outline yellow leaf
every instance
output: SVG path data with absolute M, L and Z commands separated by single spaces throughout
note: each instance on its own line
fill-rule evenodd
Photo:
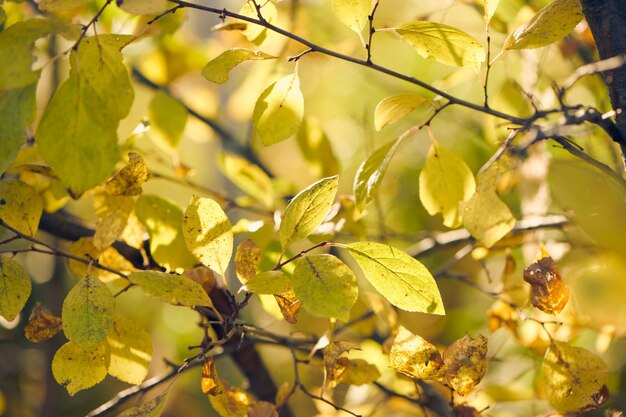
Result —
M 36 302 L 34 309 L 28 322 L 24 328 L 25 337 L 30 341 L 34 343 L 39 343 L 50 339 L 62 330 L 62 322 L 61 318 L 54 316 L 42 309 L 40 302 Z
M 178 101 L 163 91 L 157 91 L 150 103 L 148 109 L 148 116 L 151 126 L 155 130 L 151 130 L 151 137 L 155 138 L 158 144 L 162 144 L 166 150 L 173 150 L 179 145 L 187 120 L 187 109 Z
M 108 373 L 113 376 L 124 382 L 135 385 L 140 384 L 146 377 L 152 356 L 153 348 L 149 333 L 138 323 L 119 314 L 116 316 L 111 330 L 107 337 L 107 341 L 110 351 L 110 363 L 108 369 Z
M 372 0 L 332 0 L 332 8 L 334 13 L 341 22 L 357 33 L 360 34 L 363 28 L 368 21 L 368 17 L 372 7 Z
M 433 140 L 426 160 L 419 177 L 419 191 L 420 199 L 430 216 L 442 212 L 444 225 L 451 228 L 461 226 L 461 217 L 459 211 L 459 203 L 470 198 L 475 191 L 475 181 L 472 173 L 465 161 Z
M 43 209 L 43 203 L 41 197 L 34 188 L 16 179 L 7 178 L 0 180 L 0 220 L 24 234 L 30 236 L 34 236 L 38 229 L 40 219 Z
M 399 138 L 384 145 L 372 153 L 359 167 L 355 176 L 353 187 L 357 208 L 362 211 L 364 206 L 373 199 L 383 179 L 390 162 L 397 149 L 406 136 L 403 135 Z
M 63 302 L 62 315 L 64 333 L 69 340 L 85 350 L 92 350 L 98 347 L 107 336 L 113 324 L 115 304 L 114 298 L 107 286 L 98 279 L 87 274 L 70 291 Z
M 204 363 L 202 368 L 201 385 L 201 390 L 203 394 L 207 394 L 210 396 L 214 396 L 223 393 L 223 385 L 217 374 L 217 371 L 213 357 L 207 357 Z
M 169 391 L 169 389 L 153 399 L 139 406 L 130 408 L 121 413 L 116 417 L 159 417 L 164 411 Z
M 483 0 L 484 4 L 484 18 L 486 23 L 489 24 L 494 15 L 497 8 L 499 4 L 500 0 Z
M 391 96 L 383 99 L 376 105 L 374 116 L 374 122 L 375 128 L 378 132 L 387 125 L 399 121 L 421 104 L 428 101 L 424 97 L 414 94 L 407 93 Z
M 350 364 L 350 360 L 342 355 L 347 352 L 353 349 L 358 349 L 360 345 L 347 341 L 334 341 L 324 348 L 323 359 L 325 375 L 324 380 L 324 386 L 332 388 L 336 386 L 346 370 L 347 370 Z
M 478 382 L 480 382 L 486 373 L 487 367 L 487 338 L 481 335 L 474 339 L 466 334 L 463 338 L 455 341 L 444 351 L 443 358 L 445 369 L 445 378 L 453 389 L 462 396 L 466 395 Z
M 228 81 L 228 75 L 231 70 L 244 61 L 276 59 L 277 58 L 273 56 L 260 51 L 254 51 L 246 49 L 235 48 L 224 51 L 219 56 L 208 62 L 202 70 L 202 75 L 209 81 L 220 84 Z
M 241 389 L 230 387 L 224 384 L 224 392 L 214 396 L 209 396 L 210 403 L 218 414 L 222 417 L 248 417 L 248 408 L 252 405 L 253 400 L 247 392 Z
M 256 130 L 264 145 L 271 145 L 286 140 L 297 132 L 303 119 L 304 105 L 304 99 L 300 90 L 299 77 L 294 73 L 280 79 L 269 86 L 259 97 L 256 102 L 253 114 L 253 120 Z
M 235 256 L 235 266 L 236 274 L 240 282 L 244 284 L 250 279 L 257 274 L 261 258 L 261 251 L 257 244 L 252 239 L 248 239 L 238 244 Z
M 98 251 L 102 251 L 106 248 L 113 244 L 122 233 L 126 226 L 130 214 L 134 207 L 135 202 L 132 198 L 121 195 L 112 195 L 108 193 L 98 193 L 94 195 L 94 203 L 96 214 L 98 218 L 93 239 L 93 245 Z
M 458 66 L 472 66 L 478 68 L 485 59 L 485 51 L 478 41 L 466 33 L 454 27 L 438 23 L 425 21 L 416 21 L 414 22 L 406 23 L 395 28 L 395 31 L 407 41 L 422 57 L 426 58 L 431 57 L 444 64 Z
M 0 256 L 0 315 L 9 321 L 14 320 L 24 307 L 31 293 L 32 285 L 30 278 L 22 266 L 17 262 L 12 259 Z
M 232 226 L 223 210 L 217 202 L 211 199 L 194 196 L 186 210 L 183 221 L 183 234 L 187 247 L 202 263 L 223 276 L 230 261 L 233 250 L 233 239 Z
M 225 176 L 244 192 L 268 208 L 272 207 L 274 203 L 274 191 L 272 182 L 269 176 L 257 166 L 251 163 L 245 158 L 228 153 L 223 153 L 220 159 L 220 166 Z
M 527 49 L 543 47 L 555 42 L 563 38 L 574 29 L 577 24 L 583 19 L 583 14 L 579 0 L 554 0 L 537 12 L 529 22 L 521 26 L 508 36 L 503 46 L 503 51 L 511 49 Z
M 531 301 L 533 306 L 549 314 L 559 313 L 565 306 L 569 300 L 570 290 L 564 284 L 562 280 L 556 264 L 551 256 L 545 256 L 530 265 L 524 270 L 523 279 L 531 285 Z
M 78 7 L 88 2 L 90 0 L 43 0 L 38 3 L 39 10 L 51 12 L 66 10 Z
M 265 271 L 255 275 L 245 283 L 245 287 L 248 292 L 260 294 L 281 294 L 291 290 L 291 282 L 289 276 L 282 271 Z
M 263 26 L 250 23 L 247 23 L 245 28 L 242 30 L 242 34 L 251 42 L 260 45 L 265 38 L 267 29 Z M 275 22 L 277 19 L 277 10 L 275 5 L 269 0 L 257 3 L 260 5 L 260 12 L 263 17 L 263 19 L 269 23 Z M 258 13 L 253 3 L 248 1 L 242 7 L 239 12 L 239 14 L 256 19 L 258 19 Z
M 380 372 L 375 365 L 373 365 L 362 359 L 351 359 L 348 367 L 343 374 L 339 382 L 343 384 L 352 385 L 362 385 L 369 384 L 377 380 L 381 376 Z
M 72 396 L 80 391 L 91 387 L 102 381 L 106 377 L 109 360 L 109 352 L 106 343 L 97 346 L 94 350 L 88 351 L 71 342 L 68 342 L 59 348 L 55 354 L 52 363 L 52 372 L 56 381 L 67 389 L 68 393 Z
M 140 195 L 142 191 L 142 186 L 148 179 L 149 175 L 147 167 L 143 159 L 139 154 L 132 152 L 128 154 L 129 159 L 128 163 L 110 179 L 105 184 L 105 190 L 110 194 L 115 196 L 119 195 L 128 196 Z
M 340 171 L 340 164 L 333 150 L 332 145 L 328 137 L 320 125 L 320 123 L 313 118 L 305 118 L 301 128 L 298 132 L 296 139 L 302 155 L 310 168 L 314 177 L 326 177 L 338 174 Z
M 163 13 L 167 8 L 167 0 L 124 0 L 117 3 L 121 9 L 131 14 L 144 15 L 153 15 Z
M 402 326 L 400 326 L 392 344 L 389 358 L 390 358 L 389 366 L 400 372 L 413 378 L 432 380 L 439 380 L 443 375 L 443 360 L 439 352 L 436 347 L 418 335 L 414 335 L 407 329 Z
M 487 311 L 488 323 L 489 332 L 493 332 L 502 327 L 506 327 L 515 333 L 517 329 L 519 318 L 517 313 L 510 304 L 498 298 L 490 307 Z
M 156 271 L 140 271 L 131 273 L 128 278 L 130 282 L 137 285 L 146 293 L 151 296 L 173 305 L 185 306 L 189 307 L 198 306 L 205 306 L 212 307 L 213 305 L 209 297 L 200 284 L 186 277 L 174 274 L 169 274 Z
M 276 405 L 266 401 L 260 401 L 253 404 L 250 408 L 248 412 L 248 417 L 279 417 L 279 414 L 276 408 Z
M 608 374 L 608 368 L 602 359 L 586 349 L 572 346 L 564 342 L 553 341 L 546 353 L 543 364 L 543 379 L 550 404 L 558 411 L 562 413 L 577 413 L 594 409 L 603 404 L 608 398 L 608 390 L 606 385 Z
M 301 302 L 296 297 L 295 292 L 292 290 L 282 294 L 278 294 L 274 295 L 276 301 L 284 318 L 288 323 L 293 324 L 297 323 L 297 316 L 301 307 Z

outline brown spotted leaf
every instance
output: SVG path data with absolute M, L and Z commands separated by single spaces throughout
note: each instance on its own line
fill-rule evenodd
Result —
M 489 332 L 493 332 L 502 327 L 505 327 L 515 332 L 517 328 L 519 318 L 517 312 L 512 308 L 510 304 L 498 298 L 487 311 L 488 323 Z
M 440 379 L 442 375 L 444 362 L 439 352 L 435 346 L 418 335 L 413 334 L 401 325 L 398 332 L 393 342 L 390 353 L 390 366 L 399 372 L 414 378 L 436 380 Z
M 239 244 L 237 247 L 235 257 L 235 268 L 236 274 L 240 282 L 244 284 L 250 279 L 257 274 L 261 258 L 261 251 L 257 244 L 252 239 L 247 239 Z
M 142 157 L 136 153 L 132 152 L 128 154 L 129 160 L 127 164 L 109 180 L 105 183 L 105 190 L 112 195 L 119 195 L 130 196 L 142 194 L 142 186 L 148 179 L 149 175 L 148 170 Z
M 523 279 L 531 285 L 531 301 L 532 305 L 546 313 L 551 314 L 559 313 L 564 307 L 569 299 L 570 292 L 569 288 L 565 287 L 556 264 L 550 256 L 545 256 L 524 269 Z
M 286 321 L 291 324 L 295 324 L 297 321 L 297 316 L 300 310 L 301 306 L 301 302 L 297 299 L 295 294 L 293 290 L 292 290 L 285 293 L 274 295 L 281 312 Z
M 41 306 L 40 302 L 36 302 L 36 303 L 30 318 L 24 329 L 25 338 L 34 343 L 39 343 L 50 339 L 62 330 L 62 321 L 60 317 L 57 317 L 45 311 Z
M 444 351 L 443 358 L 445 369 L 445 378 L 455 392 L 463 396 L 467 394 L 477 383 L 481 381 L 485 374 L 487 369 L 487 337 L 480 335 L 475 339 L 466 334 L 463 338 L 459 339 L 454 342 Z
M 202 368 L 201 387 L 202 393 L 207 395 L 214 396 L 220 394 L 223 392 L 222 384 L 218 377 L 216 367 L 214 361 L 212 357 L 208 357 L 205 361 Z

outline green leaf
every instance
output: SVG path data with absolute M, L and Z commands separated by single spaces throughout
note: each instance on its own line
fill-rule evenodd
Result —
M 63 303 L 62 313 L 63 329 L 67 339 L 86 350 L 96 349 L 107 336 L 113 324 L 115 305 L 114 297 L 106 285 L 97 278 L 87 275 L 82 279 L 70 290 Z
M 281 222 L 279 232 L 281 245 L 285 249 L 292 243 L 297 240 L 305 238 L 322 222 L 329 212 L 332 204 L 334 200 L 338 184 L 338 176 L 324 178 L 311 185 L 299 193 L 291 200 L 284 213 Z
M 232 256 L 234 243 L 231 223 L 219 204 L 212 199 L 193 196 L 191 201 L 185 212 L 183 223 L 183 236 L 188 248 L 202 263 L 223 276 Z
M 312 173 L 314 177 L 325 177 L 337 174 L 341 169 L 340 164 L 333 150 L 332 146 L 328 137 L 323 130 L 318 121 L 312 118 L 306 118 L 296 137 L 299 148 L 303 157 L 311 169 Z
M 357 33 L 360 34 L 363 28 L 368 21 L 368 17 L 372 7 L 372 0 L 332 0 L 332 9 L 337 18 L 344 24 Z
M 286 140 L 298 131 L 303 118 L 304 106 L 304 99 L 299 86 L 299 77 L 295 73 L 280 79 L 272 84 L 261 94 L 256 103 L 253 114 L 253 121 L 258 134 L 264 145 L 268 146 Z
M 119 7 L 123 10 L 130 14 L 143 15 L 154 15 L 162 13 L 167 10 L 167 0 L 124 0 L 118 3 Z
M 38 4 L 39 10 L 50 12 L 61 11 L 70 9 L 75 8 L 84 4 L 90 0 L 41 0 Z
M 173 305 L 190 307 L 199 306 L 205 306 L 212 307 L 212 302 L 200 284 L 187 277 L 155 271 L 142 271 L 140 272 L 134 272 L 129 275 L 129 281 L 134 284 L 138 285 L 145 293 L 151 296 Z
M 399 121 L 421 104 L 427 101 L 424 97 L 414 94 L 407 93 L 392 96 L 385 98 L 379 102 L 375 109 L 374 120 L 375 128 L 378 132 L 387 125 Z
M 155 131 L 150 133 L 155 135 L 158 142 L 165 145 L 165 148 L 169 150 L 177 148 L 179 144 L 186 125 L 187 117 L 187 109 L 179 102 L 168 94 L 158 90 L 150 102 L 148 109 L 148 115 L 151 126 Z
M 282 271 L 276 271 L 272 270 L 259 273 L 254 276 L 245 283 L 245 287 L 246 291 L 259 294 L 281 294 L 291 290 L 291 282 L 289 276 Z
M 43 210 L 43 202 L 41 196 L 33 187 L 15 179 L 8 178 L 0 180 L 0 220 L 24 234 L 30 236 L 34 236 L 38 229 L 39 223 Z
M 4 317 L 7 321 L 13 321 L 24 307 L 31 293 L 32 284 L 29 276 L 22 266 L 15 260 L 4 257 L 0 257 L 0 316 Z
M 243 191 L 269 209 L 274 205 L 274 189 L 270 177 L 261 169 L 256 165 L 250 162 L 245 158 L 229 153 L 222 153 L 219 163 L 222 171 L 227 178 Z
M 333 317 L 345 321 L 349 321 L 350 310 L 358 298 L 358 288 L 355 276 L 351 269 L 339 259 L 332 255 L 323 254 L 321 255 L 305 256 L 298 260 L 291 279 L 293 290 L 305 309 L 312 315 L 320 317 Z
M 178 205 L 154 195 L 142 195 L 137 200 L 135 210 L 138 218 L 145 226 L 150 237 L 150 252 L 154 260 L 160 265 L 169 270 L 181 270 L 190 268 L 197 264 L 197 260 L 187 248 L 182 232 L 183 212 Z
M 370 242 L 357 242 L 346 246 L 363 271 L 365 276 L 374 287 L 378 291 L 392 304 L 401 309 L 408 311 L 421 312 L 441 315 L 445 314 L 444 308 L 439 290 L 434 279 L 426 267 L 406 253 L 389 245 Z
M 485 59 L 485 51 L 478 41 L 466 33 L 454 27 L 438 23 L 423 21 L 417 21 L 400 25 L 394 30 L 407 41 L 410 45 L 414 47 L 421 56 L 425 58 L 431 57 L 444 64 L 458 66 L 471 66 L 478 67 Z
M 477 176 L 477 187 L 476 191 L 470 199 L 460 203 L 459 207 L 465 228 L 482 244 L 487 247 L 491 247 L 511 230 L 515 223 L 515 219 L 509 208 L 498 196 L 496 192 L 497 166 L 495 165 L 486 171 Z M 489 212 L 489 216 L 484 214 Z
M 563 342 L 553 341 L 546 353 L 543 364 L 543 380 L 550 404 L 562 414 L 577 413 L 594 409 L 601 405 L 608 397 L 608 391 L 606 385 L 608 374 L 608 368 L 602 359 L 586 349 L 572 346 Z
M 532 17 L 530 21 L 518 28 L 507 37 L 503 46 L 503 52 L 510 49 L 527 49 L 543 47 L 558 41 L 563 38 L 574 29 L 577 24 L 584 18 L 579 0 L 555 0 L 543 8 Z
M 361 212 L 365 205 L 373 199 L 383 179 L 384 175 L 395 152 L 405 136 L 401 136 L 400 138 L 384 145 L 371 154 L 359 167 L 356 173 L 353 188 L 357 207 Z
M 4 172 L 15 158 L 20 148 L 24 144 L 26 137 L 26 130 L 28 126 L 32 121 L 35 110 L 35 98 L 37 84 L 33 83 L 22 87 L 0 91 L 0 126 L 3 126 L 0 130 L 0 174 Z
M 229 72 L 238 65 L 244 61 L 259 60 L 276 59 L 276 57 L 260 51 L 254 51 L 246 49 L 237 48 L 227 50 L 220 54 L 219 56 L 208 62 L 202 71 L 202 75 L 208 80 L 215 83 L 225 83 L 228 79 Z
M 475 181 L 472 172 L 462 159 L 433 140 L 426 160 L 419 177 L 419 189 L 420 199 L 430 216 L 441 212 L 443 216 L 443 224 L 448 227 L 453 228 L 460 226 L 462 222 L 459 210 L 459 203 L 470 198 L 475 193 Z
M 59 348 L 55 354 L 52 363 L 52 372 L 56 381 L 67 389 L 68 393 L 72 396 L 80 391 L 91 387 L 102 381 L 106 377 L 109 360 L 109 354 L 106 343 L 101 344 L 91 351 L 87 351 L 72 342 L 68 342 Z
M 153 399 L 139 406 L 130 408 L 118 415 L 118 417 L 159 417 L 163 412 L 165 408 L 167 397 L 169 390 L 159 395 Z
M 118 314 L 115 318 L 112 329 L 108 335 L 107 340 L 110 351 L 110 361 L 108 369 L 108 373 L 113 376 L 124 382 L 135 385 L 140 384 L 145 378 L 148 373 L 148 368 L 152 358 L 153 348 L 150 336 L 146 330 L 138 323 L 130 319 Z

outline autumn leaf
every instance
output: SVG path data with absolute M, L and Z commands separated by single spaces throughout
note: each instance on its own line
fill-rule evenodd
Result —
M 134 152 L 130 152 L 128 155 L 129 160 L 120 171 L 114 174 L 112 178 L 105 183 L 105 190 L 112 195 L 117 195 L 132 196 L 141 194 L 142 190 L 142 185 L 148 180 L 149 176 L 148 170 L 142 157 L 138 154 Z
M 110 352 L 110 361 L 107 373 L 124 382 L 135 385 L 140 384 L 144 380 L 148 373 L 148 369 L 152 358 L 153 348 L 150 336 L 146 330 L 138 323 L 117 313 L 111 330 L 107 336 L 107 342 Z
M 238 278 L 241 283 L 244 284 L 257 274 L 261 258 L 261 250 L 255 242 L 250 239 L 246 239 L 237 246 L 235 257 L 235 271 Z
M 280 294 L 275 294 L 274 297 L 277 303 L 284 318 L 288 323 L 293 324 L 297 323 L 297 317 L 301 307 L 302 307 L 300 300 L 298 300 L 293 290 Z
M 565 306 L 569 300 L 570 290 L 564 285 L 555 261 L 549 256 L 545 256 L 527 267 L 524 271 L 523 279 L 531 285 L 531 302 L 533 306 L 549 314 L 559 313 Z
M 223 393 L 222 384 L 218 377 L 216 368 L 215 363 L 212 357 L 207 357 L 202 367 L 201 384 L 201 389 L 202 393 L 210 396 L 214 396 Z
M 377 105 L 374 112 L 374 125 L 376 130 L 379 131 L 386 126 L 402 119 L 421 104 L 428 101 L 425 98 L 419 95 L 410 93 L 405 93 L 383 98 Z
M 163 412 L 165 408 L 168 394 L 169 394 L 169 389 L 153 399 L 141 405 L 127 409 L 116 417 L 159 417 Z
M 14 320 L 24 307 L 31 293 L 32 284 L 29 276 L 22 266 L 15 260 L 5 257 L 0 256 L 0 315 L 9 321 Z
M 40 195 L 34 188 L 18 180 L 9 178 L 0 180 L 0 220 L 24 234 L 30 236 L 34 236 L 38 229 L 40 220 L 43 210 L 43 203 Z
M 79 346 L 70 341 L 59 348 L 56 352 L 52 361 L 52 372 L 55 379 L 60 385 L 64 386 L 70 395 L 73 395 L 80 391 L 91 387 L 102 381 L 106 376 L 110 358 L 107 344 L 103 343 L 92 350 L 85 350 Z
M 231 70 L 241 63 L 247 61 L 274 59 L 277 58 L 261 51 L 255 51 L 237 48 L 235 49 L 230 49 L 223 52 L 220 55 L 208 62 L 202 70 L 202 75 L 209 81 L 220 84 L 228 81 L 228 75 Z
M 278 270 L 279 271 L 266 271 L 257 274 L 247 281 L 244 287 L 246 291 L 259 294 L 281 294 L 289 291 L 292 289 L 290 277 L 282 271 Z
M 62 321 L 60 317 L 57 317 L 43 310 L 40 302 L 36 302 L 28 322 L 24 328 L 25 337 L 30 341 L 34 343 L 39 343 L 47 340 L 53 337 L 62 330 Z
M 189 278 L 175 274 L 171 274 L 155 271 L 141 271 L 131 273 L 128 278 L 130 282 L 138 286 L 147 294 L 170 304 L 190 307 L 199 306 L 204 306 L 213 307 L 212 302 L 200 284 Z
M 445 367 L 445 378 L 450 385 L 459 395 L 464 396 L 469 393 L 472 388 L 482 380 L 487 370 L 487 337 L 480 335 L 475 339 L 466 334 L 463 338 L 457 340 L 447 347 L 443 355 L 443 359 Z
M 444 369 L 444 363 L 440 353 L 435 346 L 420 336 L 412 334 L 409 330 L 402 326 L 400 326 L 391 346 L 389 366 L 399 372 L 417 379 L 438 380 L 443 377 Z

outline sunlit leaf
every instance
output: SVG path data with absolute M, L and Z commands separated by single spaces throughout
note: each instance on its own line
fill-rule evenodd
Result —
M 280 294 L 273 295 L 285 320 L 291 324 L 295 324 L 297 321 L 297 317 L 301 307 L 302 307 L 301 301 L 296 298 L 295 292 L 293 290 Z
M 202 368 L 201 385 L 201 389 L 202 393 L 212 396 L 220 394 L 223 392 L 222 384 L 218 377 L 214 359 L 208 356 L 204 363 Z
M 298 240 L 306 238 L 324 219 L 327 215 L 334 200 L 338 184 L 338 176 L 324 178 L 311 185 L 300 192 L 291 200 L 284 213 L 281 222 L 279 232 L 282 247 L 285 249 L 292 243 Z
M 208 62 L 202 70 L 202 75 L 209 81 L 220 84 L 228 81 L 229 72 L 239 64 L 246 61 L 273 59 L 277 58 L 261 51 L 252 51 L 252 50 L 236 48 L 227 50 L 221 53 L 219 56 Z
M 401 325 L 394 339 L 389 356 L 390 361 L 389 366 L 393 368 L 397 371 L 417 379 L 438 380 L 443 377 L 444 369 L 443 359 L 435 346 L 418 335 L 415 335 Z
M 341 22 L 357 33 L 360 33 L 363 28 L 368 21 L 368 17 L 372 7 L 372 0 L 332 0 L 332 8 L 334 13 Z
M 608 398 L 607 380 L 608 374 L 608 368 L 602 359 L 586 349 L 572 346 L 567 343 L 553 341 L 546 353 L 543 364 L 543 380 L 550 404 L 558 411 L 564 414 L 577 413 L 594 409 L 603 404 Z
M 93 244 L 98 251 L 102 251 L 118 239 L 126 226 L 129 216 L 134 207 L 135 201 L 130 197 L 119 195 L 111 195 L 107 193 L 99 193 L 94 195 L 94 203 L 96 214 L 98 218 L 93 239 Z
M 244 284 L 250 279 L 257 274 L 261 258 L 261 250 L 253 240 L 247 239 L 239 244 L 237 247 L 235 257 L 235 268 L 236 274 L 240 282 Z
M 489 24 L 491 21 L 500 2 L 500 0 L 483 0 L 484 4 L 484 18 L 486 23 Z
M 376 130 L 379 131 L 387 125 L 394 123 L 402 119 L 421 104 L 427 101 L 424 97 L 416 94 L 405 93 L 384 98 L 376 106 L 374 114 L 374 125 Z
M 87 262 L 82 262 L 72 259 L 68 259 L 68 266 L 71 272 L 78 277 L 83 277 L 88 274 L 91 274 L 92 276 L 99 277 L 101 271 L 98 268 L 90 267 L 88 263 L 91 260 L 98 260 L 100 253 L 93 243 L 93 237 L 85 237 L 73 242 L 68 245 L 68 253 L 77 257 L 84 259 Z
M 140 271 L 129 274 L 129 281 L 134 284 L 138 285 L 145 293 L 151 296 L 173 305 L 186 306 L 190 307 L 197 306 L 205 306 L 212 307 L 212 302 L 200 284 L 186 277 L 174 274 L 169 274 L 156 271 Z
M 150 336 L 146 330 L 138 323 L 130 319 L 118 314 L 116 316 L 111 330 L 107 337 L 107 341 L 110 352 L 110 363 L 108 369 L 108 373 L 122 381 L 135 385 L 141 383 L 146 377 L 152 356 L 153 348 Z
M 578 23 L 583 19 L 583 14 L 579 0 L 554 0 L 543 8 L 533 16 L 531 20 L 518 28 L 507 37 L 503 46 L 503 51 L 510 49 L 527 49 L 543 47 L 560 40 L 573 30 Z
M 150 252 L 155 261 L 160 265 L 171 270 L 187 269 L 199 263 L 187 248 L 182 232 L 183 213 L 180 207 L 169 201 L 154 195 L 142 195 L 137 199 L 135 210 L 138 218 L 145 226 L 150 237 Z
M 62 330 L 62 321 L 60 317 L 57 317 L 43 310 L 40 302 L 36 302 L 35 306 L 26 326 L 24 328 L 25 338 L 34 343 L 39 343 L 47 340 L 53 337 Z
M 260 13 L 265 21 L 271 23 L 276 21 L 278 13 L 276 7 L 271 0 L 256 3 L 260 5 L 260 9 L 258 12 L 252 2 L 246 2 L 239 11 L 239 14 L 256 19 L 259 18 L 258 14 Z M 268 30 L 263 26 L 250 23 L 247 23 L 245 28 L 242 30 L 242 34 L 250 41 L 258 45 L 262 43 Z
M 404 137 L 403 136 L 398 139 L 382 146 L 369 156 L 359 167 L 356 174 L 353 187 L 357 208 L 361 211 L 365 205 L 373 199 L 381 183 L 388 166 L 394 154 Z
M 130 408 L 121 413 L 116 417 L 160 417 L 164 410 L 166 405 L 167 397 L 169 390 L 165 391 L 153 399 L 139 406 Z
M 217 202 L 211 199 L 194 196 L 186 210 L 183 222 L 183 235 L 188 248 L 204 265 L 223 275 L 230 261 L 233 250 L 233 236 L 231 223 L 221 207 Z
M 303 307 L 312 315 L 322 317 L 333 317 L 345 321 L 349 319 L 351 309 L 358 297 L 358 288 L 356 279 L 351 269 L 338 258 L 332 255 L 321 255 L 305 256 L 298 260 L 291 279 L 294 291 L 297 297 L 302 303 Z
M 291 290 L 291 282 L 289 276 L 281 271 L 265 271 L 255 275 L 247 281 L 245 286 L 247 291 L 260 294 L 281 294 Z
M 298 145 L 302 155 L 311 169 L 312 173 L 315 177 L 325 177 L 335 175 L 340 171 L 340 164 L 333 150 L 331 142 L 318 122 L 312 118 L 306 118 L 296 136 Z
M 444 308 L 439 290 L 434 279 L 426 267 L 406 253 L 388 245 L 371 242 L 358 242 L 347 245 L 349 251 L 361 268 L 365 276 L 370 282 L 390 303 L 403 310 L 421 312 L 441 315 L 445 314 Z
M 433 140 L 425 162 L 419 177 L 419 189 L 420 199 L 425 208 L 431 216 L 441 212 L 443 216 L 443 224 L 448 227 L 454 228 L 461 225 L 461 217 L 459 211 L 459 203 L 470 198 L 475 191 L 475 181 L 472 173 L 465 161 Z
M 30 236 L 34 236 L 38 229 L 40 220 L 43 210 L 43 204 L 42 199 L 38 192 L 32 187 L 16 179 L 7 178 L 0 180 L 0 220 L 24 234 Z
M 323 353 L 324 373 L 324 387 L 334 388 L 339 382 L 350 365 L 350 360 L 342 355 L 347 352 L 353 349 L 358 349 L 359 345 L 349 341 L 340 340 L 331 342 L 325 347 Z
M 26 137 L 26 130 L 33 118 L 35 111 L 35 104 L 36 83 L 35 83 L 12 89 L 0 90 L 0 126 L 3 126 L 0 130 L 0 173 L 3 173 L 15 158 L 20 148 L 24 144 Z
M 480 382 L 486 373 L 487 367 L 487 338 L 481 335 L 475 339 L 466 334 L 463 338 L 457 340 L 447 347 L 444 352 L 443 357 L 445 368 L 445 378 L 455 392 L 463 396 L 467 394 L 474 386 Z
M 268 208 L 272 207 L 274 203 L 274 191 L 271 179 L 265 172 L 256 165 L 251 163 L 245 158 L 228 153 L 222 153 L 220 160 L 220 166 L 225 176 L 244 192 Z
M 488 323 L 489 332 L 493 332 L 502 327 L 506 327 L 515 332 L 517 328 L 519 320 L 519 316 L 512 306 L 508 303 L 498 298 L 487 311 Z
M 91 387 L 102 381 L 106 377 L 109 360 L 109 354 L 106 342 L 98 346 L 93 350 L 87 351 L 70 341 L 59 348 L 55 354 L 52 363 L 52 372 L 55 379 L 60 385 L 64 386 L 70 395 L 73 395 L 80 391 Z
M 545 256 L 528 266 L 524 271 L 523 279 L 531 285 L 531 302 L 533 306 L 549 314 L 559 313 L 565 306 L 569 300 L 570 290 L 564 284 L 557 266 L 552 257 Z
M 150 102 L 148 109 L 148 115 L 152 129 L 151 135 L 155 136 L 159 143 L 163 143 L 167 149 L 174 149 L 178 147 L 187 121 L 187 109 L 178 101 L 163 91 L 157 91 Z
M 253 400 L 250 394 L 242 389 L 228 386 L 224 382 L 223 392 L 214 396 L 209 396 L 210 402 L 216 412 L 222 417 L 248 417 L 248 408 L 252 405 Z
M 426 58 L 431 57 L 444 64 L 458 66 L 471 66 L 478 67 L 485 59 L 485 51 L 478 41 L 471 36 L 457 28 L 439 23 L 424 21 L 417 21 L 403 24 L 395 28 L 395 31 L 407 41 L 422 57 Z
M 109 194 L 114 195 L 132 196 L 141 194 L 142 190 L 142 186 L 148 179 L 149 174 L 143 158 L 138 154 L 134 152 L 130 152 L 128 155 L 129 161 L 124 167 L 105 183 L 105 189 Z
M 362 359 L 351 359 L 349 365 L 341 377 L 339 382 L 342 384 L 358 386 L 373 383 L 382 375 L 376 366 Z
M 294 73 L 280 79 L 269 86 L 258 98 L 254 108 L 253 116 L 253 120 L 256 130 L 264 145 L 268 146 L 282 141 L 287 139 L 297 132 L 303 119 L 304 105 L 304 99 L 300 89 L 299 77 Z
M 108 287 L 97 278 L 87 275 L 78 282 L 70 291 L 65 298 L 62 311 L 63 329 L 67 338 L 76 345 L 86 350 L 96 349 L 107 336 L 113 324 L 115 305 L 114 297 Z
M 12 259 L 6 257 L 0 256 L 0 315 L 9 321 L 14 320 L 24 307 L 31 293 L 32 285 L 30 278 L 22 266 L 17 262 Z
M 88 2 L 90 0 L 41 0 L 38 4 L 39 9 L 43 11 L 53 12 L 71 9 L 82 5 Z
M 167 0 L 125 0 L 121 1 L 116 2 L 120 8 L 128 13 L 140 15 L 150 15 L 162 13 L 167 9 Z

